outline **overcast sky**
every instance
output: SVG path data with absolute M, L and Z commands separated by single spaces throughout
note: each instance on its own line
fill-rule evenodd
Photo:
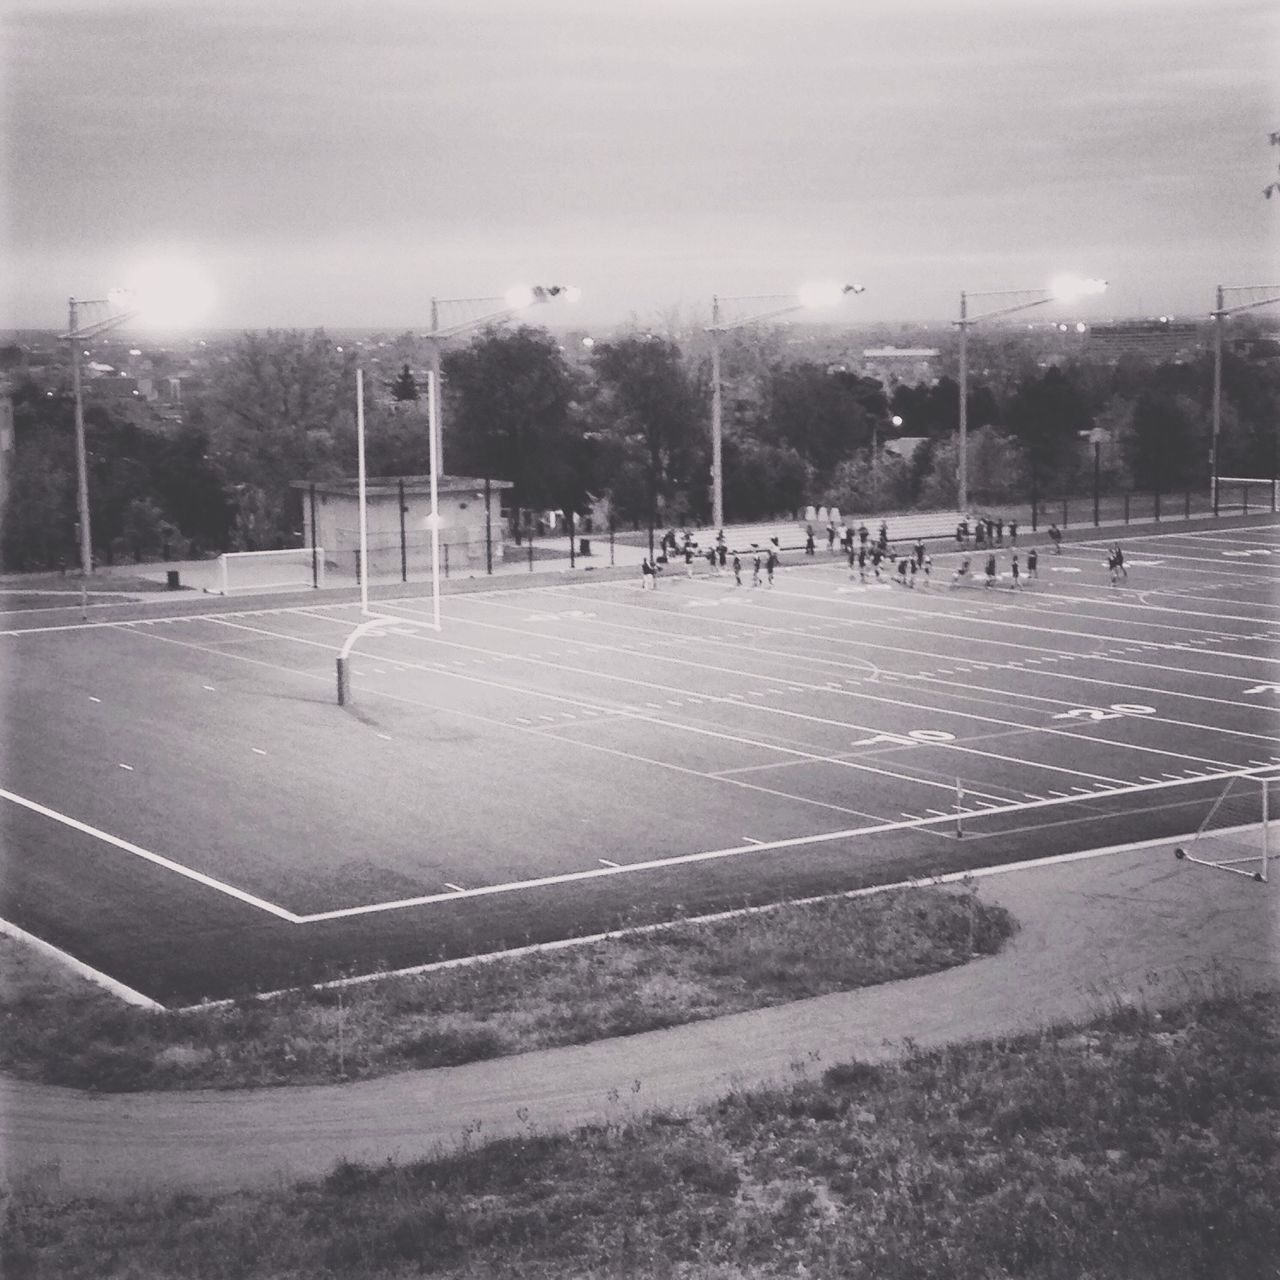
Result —
M 580 284 L 584 324 L 706 313 L 711 294 L 785 293 L 809 278 L 858 280 L 869 292 L 844 304 L 849 317 L 881 320 L 952 317 L 961 289 L 1035 288 L 1062 269 L 1109 278 L 1113 288 L 1092 314 L 1205 313 L 1215 286 L 1280 280 L 1280 201 L 1261 197 L 1280 159 L 1266 135 L 1280 128 L 1280 4 L 1271 0 L 335 0 L 9 0 L 4 10 L 4 234 L 8 272 L 0 327 L 59 325 L 68 295 L 102 297 L 151 252 L 181 250 L 201 262 L 218 288 L 211 326 L 427 326 L 430 296 L 490 296 L 518 281 Z

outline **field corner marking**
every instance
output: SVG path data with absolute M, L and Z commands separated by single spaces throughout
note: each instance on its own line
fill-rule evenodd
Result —
M 147 1010 L 164 1012 L 165 1006 L 42 939 L 7 920 L 0 918 L 0 934 L 28 946 L 102 988 L 127 1003 Z

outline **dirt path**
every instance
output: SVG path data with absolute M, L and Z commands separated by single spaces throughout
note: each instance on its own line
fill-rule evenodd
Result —
M 1174 1001 L 1229 971 L 1246 987 L 1280 986 L 1280 897 L 1275 876 L 1268 885 L 1174 861 L 1170 844 L 992 875 L 979 881 L 981 896 L 1007 906 L 1021 922 L 1020 933 L 1004 953 L 943 973 L 624 1039 L 340 1086 L 249 1091 L 94 1095 L 0 1079 L 0 1179 L 42 1186 L 55 1193 L 230 1188 L 322 1175 L 342 1157 L 368 1162 L 409 1160 L 458 1143 L 527 1131 L 552 1131 L 654 1108 L 683 1108 L 719 1097 L 732 1088 L 818 1075 L 832 1063 L 850 1059 L 880 1060 L 899 1052 L 906 1040 L 922 1047 L 1034 1029 L 1047 1023 L 1090 1016 L 1116 1000 Z

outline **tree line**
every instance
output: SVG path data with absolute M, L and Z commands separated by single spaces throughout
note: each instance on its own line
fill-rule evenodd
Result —
M 86 401 L 92 536 L 97 560 L 172 558 L 295 545 L 301 533 L 300 500 L 290 481 L 351 476 L 356 466 L 355 370 L 361 354 L 318 331 L 248 333 L 229 344 L 177 427 L 149 419 L 145 406 Z M 655 333 L 632 332 L 570 356 L 549 332 L 524 325 L 501 325 L 447 350 L 443 362 L 444 451 L 448 473 L 510 480 L 515 509 L 586 511 L 591 499 L 605 497 L 619 526 L 704 524 L 710 517 L 710 368 L 707 350 Z M 737 333 L 723 352 L 724 491 L 727 520 L 758 520 L 819 503 L 853 513 L 956 505 L 958 384 L 948 375 L 931 385 L 886 387 L 838 365 L 784 358 L 768 336 Z M 1131 359 L 1106 367 L 1077 357 L 1042 369 L 1009 337 L 990 339 L 968 391 L 970 491 L 975 502 L 1025 501 L 1035 487 L 1042 496 L 1084 492 L 1093 484 L 1095 461 L 1106 489 L 1175 491 L 1207 486 L 1212 372 L 1208 357 L 1157 365 Z M 7 568 L 73 566 L 77 542 L 72 398 L 66 389 L 40 386 L 17 371 L 13 395 L 16 447 L 0 545 Z M 1219 473 L 1273 477 L 1280 459 L 1280 368 L 1275 359 L 1225 354 Z M 366 461 L 371 476 L 425 474 L 429 468 L 426 403 L 407 363 L 383 383 L 365 376 Z M 909 453 L 884 447 L 901 436 L 921 442 Z M 1097 457 L 1084 434 L 1099 428 Z

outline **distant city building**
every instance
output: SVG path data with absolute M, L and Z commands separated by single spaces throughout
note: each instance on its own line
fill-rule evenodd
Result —
M 897 385 L 918 385 L 922 383 L 932 384 L 937 381 L 936 361 L 940 353 L 939 349 L 918 347 L 884 347 L 863 350 L 863 374 L 879 380 L 887 389 Z
M 1164 317 L 1155 319 L 1116 322 L 1090 326 L 1084 350 L 1089 357 L 1113 364 L 1123 357 L 1139 357 L 1158 362 L 1190 359 L 1203 347 L 1205 338 L 1199 325 L 1193 321 L 1176 321 Z

